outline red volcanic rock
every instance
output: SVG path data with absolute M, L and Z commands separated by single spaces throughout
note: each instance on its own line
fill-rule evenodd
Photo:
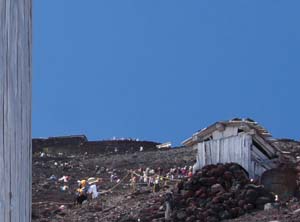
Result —
M 227 164 L 209 165 L 194 174 L 192 178 L 183 180 L 181 184 L 182 188 L 181 194 L 176 195 L 176 199 L 180 200 L 179 202 L 175 202 L 174 210 L 173 221 L 194 221 L 213 222 L 237 217 L 261 207 L 266 203 L 275 201 L 272 195 L 259 186 L 252 184 L 248 178 L 245 170 L 240 165 L 233 163 Z

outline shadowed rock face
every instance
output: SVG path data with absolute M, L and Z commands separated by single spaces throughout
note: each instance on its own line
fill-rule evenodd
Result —
M 269 170 L 264 173 L 263 174 L 261 178 L 261 182 L 267 190 L 274 193 L 278 195 L 280 200 L 285 200 L 294 195 L 296 191 L 297 187 L 296 178 L 297 180 L 297 173 L 295 169 L 287 168 L 283 169 L 273 169 Z

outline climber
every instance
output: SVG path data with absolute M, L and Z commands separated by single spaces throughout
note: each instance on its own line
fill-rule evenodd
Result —
M 134 171 L 132 171 L 131 176 L 130 183 L 131 181 L 132 192 L 134 193 L 136 191 L 136 187 L 137 179 L 136 175 L 134 175 Z
M 153 190 L 154 194 L 156 192 L 159 192 L 160 188 L 160 177 L 158 174 L 156 177 L 155 175 Z
M 172 202 L 174 202 L 173 198 L 173 194 L 172 191 L 168 190 L 165 195 L 165 203 L 166 207 L 165 214 L 165 221 L 171 221 L 171 216 L 173 208 L 174 203 Z
M 80 181 L 79 182 L 79 187 L 76 191 L 76 200 L 77 204 L 81 204 L 80 205 L 85 201 L 88 199 L 87 198 L 88 185 L 86 180 L 82 180 Z
M 100 179 L 98 178 L 92 178 L 94 177 L 88 179 L 88 181 L 89 187 L 87 191 L 87 194 L 92 198 L 90 199 L 94 199 L 98 197 L 99 196 L 99 192 L 97 190 L 97 186 L 100 181 Z

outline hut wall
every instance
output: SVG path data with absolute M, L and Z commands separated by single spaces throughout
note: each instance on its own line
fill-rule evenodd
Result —
M 224 163 L 235 162 L 241 165 L 244 169 L 248 171 L 250 177 L 254 177 L 255 173 L 251 167 L 251 153 L 252 139 L 251 135 L 243 134 L 239 134 L 238 136 L 234 136 L 216 140 L 214 140 L 198 143 L 197 162 L 194 169 L 200 168 L 206 165 L 211 164 Z

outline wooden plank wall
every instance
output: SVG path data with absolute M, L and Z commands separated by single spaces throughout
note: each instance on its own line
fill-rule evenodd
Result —
M 31 38 L 31 29 L 31 10 L 32 4 L 31 0 L 0 0 L 0 222 L 27 222 L 31 221 L 31 180 L 31 164 L 31 101 Z
M 210 164 L 225 163 L 234 162 L 239 164 L 244 167 L 244 169 L 248 171 L 250 177 L 254 176 L 256 172 L 252 172 L 253 168 L 251 168 L 251 160 L 250 149 L 252 145 L 252 139 L 250 135 L 242 134 L 238 136 L 229 137 L 222 139 L 203 142 L 198 144 L 197 162 L 196 165 L 198 169 L 206 165 Z

